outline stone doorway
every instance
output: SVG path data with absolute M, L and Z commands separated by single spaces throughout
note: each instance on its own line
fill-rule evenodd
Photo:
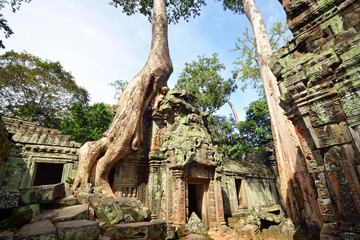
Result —
M 43 163 L 37 162 L 35 168 L 33 184 L 31 185 L 36 186 L 43 185 L 60 183 L 62 179 L 64 164 L 52 163 Z
M 209 218 L 208 201 L 209 203 L 208 196 L 209 180 L 197 179 L 190 179 L 192 180 L 188 182 L 188 212 L 187 219 L 189 219 L 193 211 L 194 212 L 195 212 L 198 217 L 202 220 L 202 222 L 206 228 L 209 228 Z

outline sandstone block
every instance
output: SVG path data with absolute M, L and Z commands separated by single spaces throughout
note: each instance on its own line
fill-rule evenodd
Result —
M 11 231 L 3 231 L 5 232 L 0 232 L 0 240 L 13 240 L 14 238 L 14 233 Z
M 54 222 L 65 221 L 74 220 L 89 219 L 89 205 L 87 204 L 81 204 L 83 205 L 79 205 L 64 207 L 58 210 L 57 215 L 51 218 L 51 221 Z
M 68 195 L 70 196 L 67 196 L 63 198 L 58 199 L 55 201 L 55 205 L 60 206 L 72 206 L 78 204 L 78 202 L 77 198 L 73 195 Z
M 25 204 L 38 203 L 49 203 L 54 201 L 55 199 L 64 197 L 65 195 L 65 187 L 64 183 L 60 183 L 56 184 L 36 186 L 24 189 L 19 189 L 21 202 Z
M 0 209 L 5 209 L 14 208 L 18 207 L 20 197 L 20 193 L 19 190 L 14 190 L 0 189 Z
M 119 203 L 112 197 L 106 197 L 102 195 L 97 194 L 93 194 L 88 199 L 89 203 L 94 210 L 96 215 L 99 220 L 107 223 L 107 226 L 111 226 L 113 224 L 119 223 L 120 221 L 124 219 L 124 213 L 123 213 Z
M 42 221 L 39 221 L 28 224 L 22 227 L 18 232 L 18 236 L 16 239 L 20 240 L 25 239 L 36 239 L 40 240 L 44 239 L 49 240 L 56 240 L 56 229 L 50 220 L 46 220 Z
M 213 240 L 212 238 L 206 237 L 202 235 L 194 234 L 189 234 L 189 235 L 179 238 L 179 240 Z
M 58 239 L 61 240 L 95 240 L 99 238 L 100 230 L 99 223 L 94 221 L 84 220 L 75 220 L 71 221 L 59 222 L 55 223 L 55 227 L 57 228 Z
M 106 234 L 108 236 L 112 239 L 126 240 L 137 239 L 157 240 L 162 239 L 166 239 L 167 233 L 167 226 L 166 222 L 135 222 L 137 223 L 116 224 L 107 229 Z

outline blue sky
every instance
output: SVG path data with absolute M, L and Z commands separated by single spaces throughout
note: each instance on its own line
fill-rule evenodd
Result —
M 151 26 L 146 17 L 140 15 L 126 16 L 122 11 L 109 5 L 107 0 L 34 0 L 30 3 L 22 5 L 20 11 L 13 13 L 8 9 L 4 9 L 4 14 L 14 32 L 12 36 L 4 41 L 6 49 L 0 50 L 0 54 L 10 50 L 19 52 L 24 51 L 48 60 L 59 61 L 63 66 L 65 70 L 72 73 L 78 85 L 85 87 L 89 91 L 92 102 L 104 102 L 110 104 L 117 103 L 113 97 L 115 90 L 107 84 L 118 79 L 129 80 L 138 73 L 147 60 L 150 48 Z M 228 11 L 224 11 L 219 2 L 209 1 L 207 6 L 202 9 L 201 15 L 187 22 L 182 21 L 175 25 L 169 25 L 169 45 L 174 71 L 168 82 L 169 87 L 174 87 L 179 74 L 184 67 L 185 62 L 196 60 L 198 55 L 210 56 L 216 51 L 219 55 L 220 61 L 225 64 L 226 70 L 222 72 L 223 78 L 228 78 L 233 68 L 232 63 L 237 57 L 236 52 L 229 52 L 233 48 L 237 37 L 241 35 L 245 26 L 251 28 L 245 15 L 235 15 Z M 257 0 L 256 3 L 268 27 L 276 20 L 285 21 L 285 15 L 282 7 L 277 0 Z M 247 90 L 243 92 L 238 90 L 232 94 L 231 99 L 238 113 L 240 120 L 244 119 L 245 113 L 244 108 L 252 101 L 257 99 L 257 93 L 253 90 Z M 230 108 L 226 105 L 216 113 L 229 116 L 231 112 Z

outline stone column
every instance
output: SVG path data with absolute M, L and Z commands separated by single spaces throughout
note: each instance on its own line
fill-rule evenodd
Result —
M 186 222 L 186 194 L 185 190 L 186 188 L 184 178 L 184 171 L 182 170 L 177 169 L 173 169 L 172 172 L 174 184 L 173 193 L 173 197 L 174 201 L 173 201 L 175 213 L 174 211 L 174 219 L 173 224 L 178 225 L 185 224 Z
M 161 186 L 159 181 L 160 173 L 160 168 L 162 164 L 161 160 L 157 159 L 153 159 L 149 161 L 150 170 L 149 183 L 149 205 L 151 212 L 151 220 L 155 220 L 159 218 L 159 204 L 161 200 Z
M 213 183 L 214 185 L 215 202 L 216 206 L 216 214 L 217 222 L 221 225 L 226 225 L 226 222 L 224 216 L 223 200 L 222 195 L 221 181 L 221 177 L 220 173 L 216 172 L 215 173 L 215 178 Z

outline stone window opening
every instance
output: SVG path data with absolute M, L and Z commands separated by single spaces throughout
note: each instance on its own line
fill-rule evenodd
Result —
M 35 166 L 34 178 L 32 186 L 46 185 L 51 184 L 61 183 L 63 173 L 64 165 L 65 164 L 57 163 L 47 163 L 37 162 Z

